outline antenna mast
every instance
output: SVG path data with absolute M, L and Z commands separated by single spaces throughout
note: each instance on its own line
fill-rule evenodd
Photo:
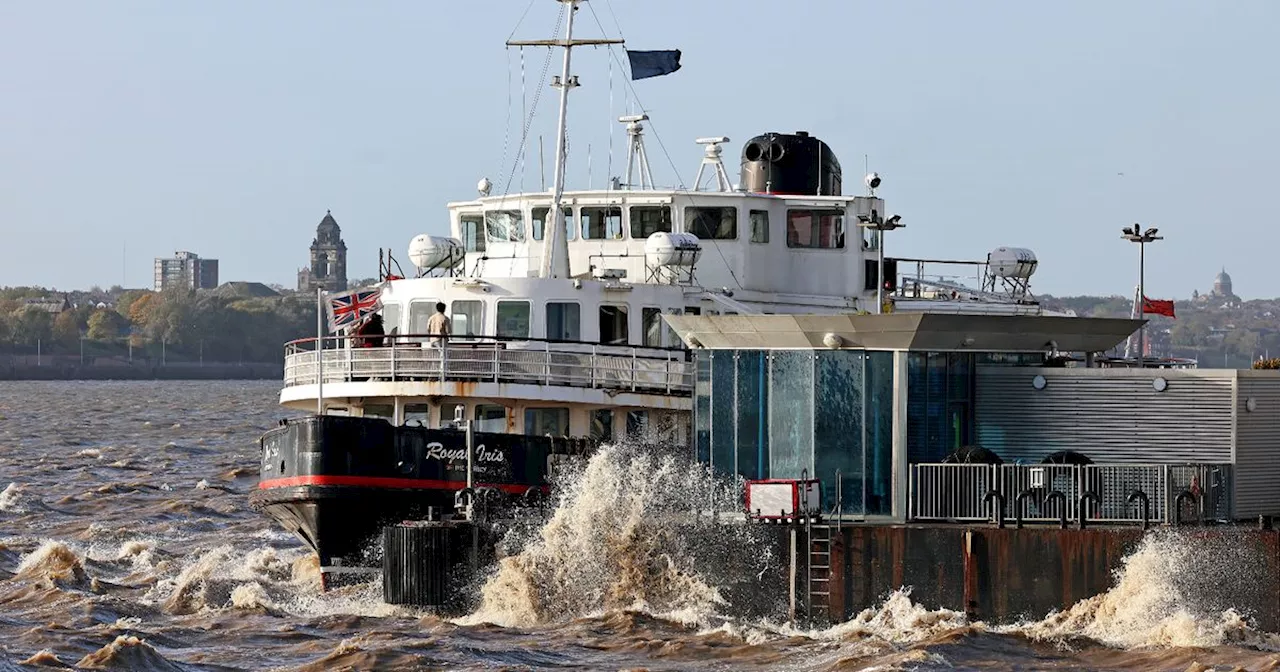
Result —
M 598 39 L 586 39 L 574 40 L 572 36 L 574 17 L 580 3 L 587 0 L 556 0 L 568 6 L 568 14 L 564 39 L 517 41 L 506 41 L 507 46 L 559 46 L 564 48 L 562 75 L 553 78 L 551 86 L 560 89 L 560 100 L 553 174 L 552 224 L 545 238 L 540 273 L 541 278 L 569 278 L 568 245 L 564 233 L 564 218 L 562 205 L 565 177 L 566 149 L 566 123 L 569 91 L 579 85 L 578 78 L 570 75 L 571 53 L 573 46 L 584 46 L 622 44 L 624 40 Z

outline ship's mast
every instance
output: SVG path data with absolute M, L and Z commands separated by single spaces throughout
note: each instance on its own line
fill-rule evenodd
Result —
M 567 239 L 564 233 L 564 220 L 562 204 L 565 178 L 566 148 L 566 125 L 569 90 L 579 86 L 578 77 L 570 75 L 571 53 L 573 46 L 622 44 L 624 40 L 598 39 L 574 40 L 572 36 L 574 17 L 580 3 L 587 0 L 555 0 L 567 5 L 568 14 L 564 40 L 507 41 L 507 46 L 562 46 L 564 50 L 562 74 L 553 78 L 552 87 L 560 89 L 560 97 L 553 179 L 553 195 L 549 230 L 544 238 L 540 277 L 547 278 L 570 278 Z

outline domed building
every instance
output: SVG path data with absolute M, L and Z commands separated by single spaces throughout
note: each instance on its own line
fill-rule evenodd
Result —
M 340 227 L 331 213 L 327 211 L 325 216 L 317 227 L 316 235 L 310 248 L 310 267 L 299 270 L 298 277 L 298 290 L 303 291 L 313 291 L 318 287 L 328 291 L 343 291 L 347 289 L 346 261 L 346 246 L 341 237 Z
M 1230 276 L 1226 272 L 1224 267 L 1215 278 L 1211 292 L 1211 296 L 1222 298 L 1234 298 L 1235 296 L 1232 290 L 1232 281 Z

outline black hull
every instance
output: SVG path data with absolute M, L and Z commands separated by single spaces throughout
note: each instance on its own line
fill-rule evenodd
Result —
M 342 568 L 376 568 L 380 561 L 380 533 L 384 526 L 408 520 L 423 520 L 453 513 L 456 493 L 466 486 L 465 432 L 394 426 L 382 419 L 327 416 L 291 420 L 263 435 L 260 487 L 249 496 L 250 506 L 269 515 L 317 552 L 323 572 L 333 573 Z M 583 442 L 504 434 L 474 433 L 474 488 L 490 488 L 498 493 L 493 505 L 523 503 L 546 490 L 549 469 L 561 460 L 585 454 L 591 448 Z

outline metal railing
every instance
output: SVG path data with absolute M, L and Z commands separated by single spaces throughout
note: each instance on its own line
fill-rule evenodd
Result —
M 384 337 L 377 347 L 364 347 L 360 337 L 333 337 L 303 339 L 285 344 L 284 386 L 316 385 L 321 367 L 325 383 L 388 381 L 491 382 L 565 386 L 690 396 L 694 386 L 694 369 L 687 350 L 603 345 L 577 342 L 493 337 L 452 337 L 445 345 L 431 344 L 429 336 L 397 335 Z
M 1085 522 L 1092 523 L 1173 523 L 1192 521 L 1232 521 L 1233 466 L 1229 464 L 1161 464 L 1025 465 L 927 464 L 911 464 L 909 487 L 909 520 L 983 521 L 996 520 L 1043 523 L 1081 522 L 1082 508 Z

